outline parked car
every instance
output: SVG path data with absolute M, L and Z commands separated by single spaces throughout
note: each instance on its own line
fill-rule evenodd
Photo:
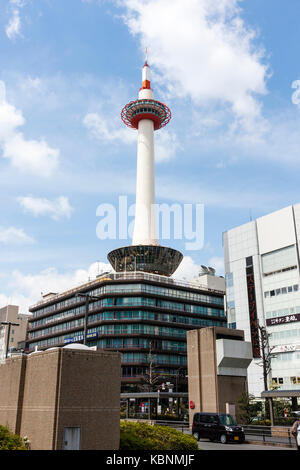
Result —
M 245 441 L 245 436 L 243 428 L 237 424 L 233 416 L 229 414 L 207 413 L 200 413 L 198 412 L 194 414 L 192 428 L 192 434 L 198 441 L 201 438 L 207 438 L 211 440 L 218 440 L 224 444 L 230 441 L 235 441 L 241 443 Z

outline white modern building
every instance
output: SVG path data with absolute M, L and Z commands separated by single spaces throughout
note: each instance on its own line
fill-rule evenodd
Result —
M 245 330 L 245 340 L 252 341 L 253 360 L 248 369 L 248 377 L 249 393 L 259 397 L 264 389 L 263 372 L 261 363 L 257 322 L 261 325 L 266 327 L 269 335 L 269 346 L 272 354 L 271 367 L 268 386 L 280 390 L 289 390 L 300 389 L 300 306 L 299 273 L 300 204 L 296 204 L 267 215 L 223 233 L 223 240 L 226 281 L 227 321 L 230 328 Z

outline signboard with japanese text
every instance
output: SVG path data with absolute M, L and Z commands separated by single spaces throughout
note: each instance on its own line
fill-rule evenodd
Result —
M 280 317 L 277 317 L 269 319 L 266 319 L 266 325 L 269 326 L 273 326 L 280 325 L 288 323 L 296 322 L 300 321 L 300 314 L 293 314 L 284 316 Z

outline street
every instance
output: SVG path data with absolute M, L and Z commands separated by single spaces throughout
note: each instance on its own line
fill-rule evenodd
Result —
M 201 439 L 198 443 L 199 449 L 204 450 L 214 450 L 212 451 L 221 450 L 219 451 L 228 450 L 263 450 L 268 451 L 273 450 L 287 451 L 291 450 L 295 452 L 296 448 L 268 445 L 257 445 L 248 443 L 238 444 L 239 443 L 222 444 L 219 442 L 211 442 L 205 439 Z

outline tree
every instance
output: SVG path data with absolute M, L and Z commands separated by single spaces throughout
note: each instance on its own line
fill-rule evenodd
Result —
M 153 392 L 158 390 L 159 383 L 160 379 L 160 375 L 159 374 L 155 372 L 158 366 L 156 365 L 155 360 L 155 355 L 153 355 L 153 342 L 151 341 L 149 342 L 148 363 L 149 365 L 144 375 L 142 385 L 141 383 L 140 388 L 142 391 Z
M 253 404 L 251 403 L 255 398 L 254 396 L 244 391 L 238 399 L 238 421 L 239 421 L 244 424 L 249 424 L 253 415 Z
M 153 343 L 151 340 L 149 343 L 148 362 L 149 366 L 146 370 L 143 380 L 139 387 L 141 391 L 149 392 L 153 392 L 157 391 L 159 387 L 159 383 L 161 378 L 159 374 L 155 372 L 157 366 L 155 362 L 155 357 L 153 354 Z M 150 421 L 151 418 L 151 399 L 149 396 L 148 417 Z
M 264 391 L 268 391 L 269 387 L 268 386 L 268 380 L 269 374 L 271 370 L 271 360 L 274 355 L 272 355 L 272 350 L 275 348 L 269 346 L 269 339 L 270 335 L 267 331 L 265 326 L 258 324 L 260 349 L 262 356 L 262 360 L 256 364 L 263 368 Z M 272 398 L 267 399 L 269 406 L 269 415 L 272 423 L 273 419 L 273 413 Z
M 26 444 L 21 437 L 10 432 L 8 428 L 4 426 L 0 425 L 0 450 L 25 450 L 28 448 L 27 445 L 28 439 L 26 439 Z

